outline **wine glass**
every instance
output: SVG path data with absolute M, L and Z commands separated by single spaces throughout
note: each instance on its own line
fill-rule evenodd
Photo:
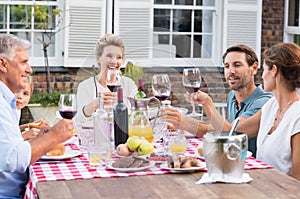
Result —
M 166 99 L 170 96 L 171 90 L 171 85 L 169 77 L 167 74 L 157 74 L 153 76 L 152 81 L 152 90 L 154 95 L 160 102 L 162 104 L 167 101 Z M 164 135 L 162 133 L 163 131 L 161 130 L 166 129 L 167 125 L 167 122 L 165 122 L 159 118 L 156 121 L 156 119 L 152 122 L 155 123 L 154 127 L 153 131 L 154 130 L 155 141 L 159 141 Z M 156 110 L 159 111 L 159 109 Z M 156 116 L 158 114 L 157 112 Z
M 183 85 L 188 93 L 195 93 L 200 89 L 201 81 L 201 74 L 199 69 L 197 68 L 187 68 L 183 70 Z M 201 117 L 202 115 L 196 112 L 195 109 L 195 104 L 192 102 L 191 101 L 192 107 L 192 112 L 187 116 L 194 117 Z
M 62 94 L 60 95 L 59 106 L 59 112 L 61 116 L 62 117 L 66 119 L 71 119 L 76 115 L 77 111 L 77 102 L 76 95 L 74 94 Z
M 167 74 L 157 74 L 153 76 L 152 81 L 152 90 L 155 97 L 159 99 L 161 103 L 167 99 L 170 95 L 171 91 L 171 85 L 169 77 Z
M 110 69 L 108 69 L 107 74 L 106 80 L 107 86 L 111 92 L 116 92 L 117 90 L 117 88 L 121 87 L 121 76 L 122 78 L 121 72 L 120 70 Z

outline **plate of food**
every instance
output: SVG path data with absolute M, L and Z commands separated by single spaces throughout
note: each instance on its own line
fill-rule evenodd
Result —
M 64 145 L 63 144 L 59 144 L 56 146 L 40 158 L 40 159 L 45 160 L 60 160 L 72 158 L 78 156 L 82 154 L 82 152 L 78 150 L 66 149 Z
M 153 162 L 149 161 L 144 158 L 128 156 L 127 157 L 123 157 L 118 159 L 117 161 L 108 163 L 107 166 L 107 168 L 112 169 L 116 171 L 125 172 L 133 172 L 142 171 L 150 168 L 154 166 L 156 164 Z
M 201 166 L 194 166 L 183 168 L 175 168 L 171 166 L 170 166 L 167 162 L 162 164 L 161 163 L 160 168 L 165 169 L 170 171 L 179 172 L 187 172 L 200 171 L 200 170 L 205 168 L 206 167 L 205 163 L 201 163 Z
M 184 155 L 177 155 L 175 156 L 173 155 L 171 160 L 161 165 L 160 168 L 166 169 L 171 171 L 182 172 L 187 172 L 196 171 L 202 169 L 206 167 L 205 163 L 199 160 L 196 156 Z

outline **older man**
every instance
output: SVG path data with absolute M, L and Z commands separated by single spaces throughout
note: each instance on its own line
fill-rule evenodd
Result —
M 24 141 L 21 135 L 19 128 L 18 114 L 17 114 L 15 93 L 19 90 L 25 87 L 32 69 L 28 63 L 29 59 L 26 51 L 32 46 L 28 41 L 20 39 L 14 35 L 8 34 L 2 34 L 0 37 L 0 105 L 1 109 L 0 114 L 0 185 L 0 198 L 23 198 L 26 184 L 28 179 L 28 174 L 27 169 L 29 165 L 37 160 L 48 151 L 56 145 L 68 139 L 72 136 L 73 126 L 72 120 L 63 119 L 51 128 L 43 130 L 48 132 L 30 141 Z
M 197 94 L 199 103 L 202 104 L 207 115 L 210 120 L 210 124 L 204 122 L 200 122 L 191 118 L 186 117 L 182 117 L 180 113 L 174 109 L 168 108 L 162 110 L 161 115 L 166 116 L 166 121 L 173 123 L 175 127 L 183 129 L 195 134 L 201 138 L 206 132 L 214 130 L 221 130 L 229 126 L 232 121 L 239 116 L 241 122 L 256 113 L 272 95 L 272 94 L 264 92 L 263 90 L 255 85 L 254 76 L 256 75 L 258 68 L 258 58 L 254 51 L 249 47 L 245 45 L 236 45 L 227 49 L 223 56 L 224 71 L 226 80 L 232 90 L 229 94 L 227 101 L 228 115 L 228 121 L 224 121 L 224 123 L 218 123 L 222 121 L 222 117 L 215 107 L 211 98 L 206 93 L 199 91 Z M 249 140 L 248 149 L 252 152 L 255 157 L 256 153 L 256 137 Z M 189 100 L 193 100 L 194 94 L 186 94 L 186 98 Z

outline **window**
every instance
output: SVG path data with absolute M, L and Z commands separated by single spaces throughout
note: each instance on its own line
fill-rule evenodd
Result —
M 154 37 L 153 46 L 160 45 L 171 45 L 175 47 L 174 57 L 179 58 L 212 58 L 213 30 L 213 16 L 216 9 L 214 0 L 154 0 L 154 18 L 153 23 Z
M 32 43 L 32 47 L 28 54 L 32 57 L 43 57 L 43 48 L 42 41 L 49 42 L 50 44 L 48 48 L 48 57 L 55 57 L 55 50 L 56 46 L 55 41 L 55 36 L 52 37 L 51 42 L 45 33 L 51 34 L 56 32 L 58 27 L 58 15 L 54 13 L 58 12 L 58 2 L 55 0 L 34 0 L 28 1 L 22 0 L 24 1 L 0 1 L 0 33 L 8 33 L 16 35 L 21 38 L 28 40 Z
M 286 7 L 285 21 L 285 28 L 284 41 L 289 42 L 293 42 L 299 45 L 300 45 L 300 33 L 299 14 L 299 0 L 286 0 L 285 3 Z

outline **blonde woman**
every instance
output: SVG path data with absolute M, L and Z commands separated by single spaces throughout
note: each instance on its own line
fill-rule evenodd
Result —
M 78 87 L 77 95 L 78 111 L 74 119 L 75 119 L 76 123 L 81 123 L 89 120 L 92 115 L 98 107 L 98 103 L 96 97 L 98 93 L 101 93 L 103 101 L 103 105 L 113 105 L 116 101 L 116 93 L 109 90 L 107 86 L 106 78 L 108 70 L 120 71 L 122 65 L 124 61 L 125 55 L 124 56 L 125 47 L 123 42 L 117 35 L 107 34 L 97 41 L 95 52 L 96 58 L 100 69 L 100 73 L 81 82 Z M 126 96 L 133 97 L 137 90 L 137 86 L 135 84 L 133 80 L 127 77 L 123 76 L 121 79 L 121 86 L 123 89 L 123 95 Z M 125 99 L 124 102 L 128 102 Z

